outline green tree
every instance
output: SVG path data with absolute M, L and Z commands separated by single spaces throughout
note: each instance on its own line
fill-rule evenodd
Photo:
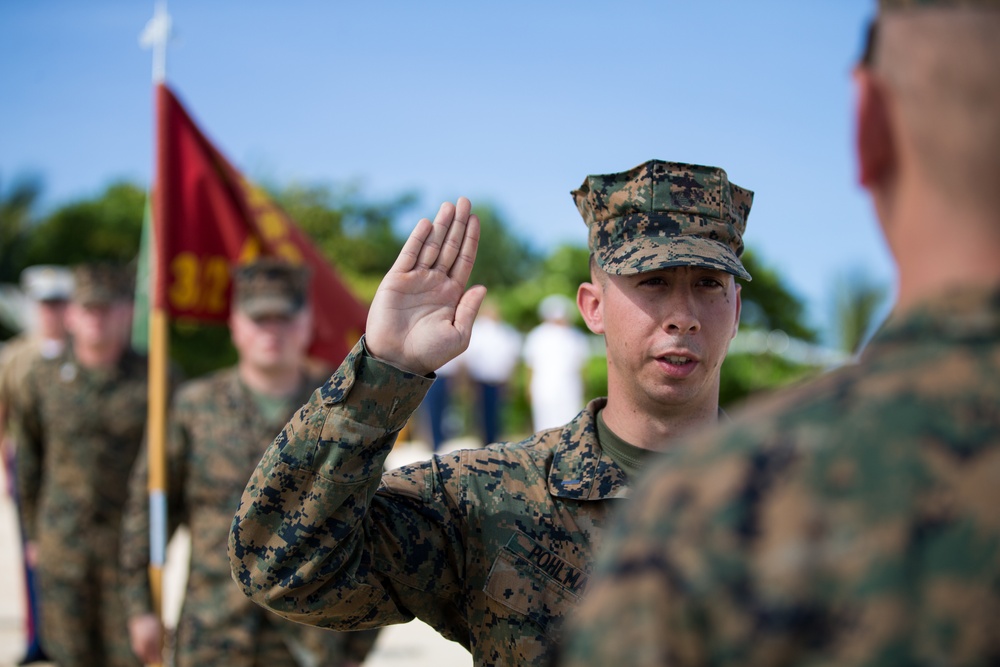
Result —
M 488 289 L 500 293 L 531 278 L 536 275 L 540 266 L 540 258 L 528 243 L 511 230 L 509 225 L 503 218 L 496 206 L 489 204 L 475 206 L 473 210 L 480 220 L 480 241 L 476 261 L 469 283 L 486 285 Z
M 413 193 L 405 193 L 383 201 L 368 201 L 357 185 L 334 186 L 325 184 L 297 185 L 271 189 L 276 201 L 311 239 L 324 256 L 330 261 L 358 297 L 370 301 L 382 277 L 389 269 L 402 246 L 403 237 L 395 232 L 396 221 L 412 208 L 417 199 Z
M 818 333 L 805 323 L 805 306 L 799 297 L 795 295 L 777 271 L 760 260 L 754 251 L 748 248 L 741 258 L 744 265 L 752 277 L 752 281 L 742 283 L 742 297 L 743 309 L 741 319 L 741 326 L 770 330 L 782 330 L 791 337 L 815 343 Z
M 100 196 L 73 202 L 59 208 L 32 228 L 24 250 L 27 265 L 46 263 L 69 265 L 97 261 L 128 262 L 134 259 L 138 252 L 146 195 L 143 189 L 131 183 L 121 182 L 110 185 Z
M 0 181 L 0 282 L 17 283 L 21 272 L 28 265 L 25 260 L 25 248 L 33 220 L 32 215 L 42 191 L 41 181 L 37 177 L 23 176 L 14 180 L 10 186 L 5 188 Z
M 856 269 L 845 273 L 835 280 L 834 305 L 834 318 L 838 343 L 841 349 L 851 355 L 859 352 L 880 321 L 879 317 L 888 296 L 887 286 L 872 279 L 864 269 Z

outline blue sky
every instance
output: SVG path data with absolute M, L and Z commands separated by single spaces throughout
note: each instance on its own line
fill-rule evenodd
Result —
M 273 183 L 357 182 L 372 199 L 415 190 L 423 199 L 413 216 L 432 215 L 441 201 L 462 195 L 497 206 L 517 232 L 543 250 L 562 242 L 586 243 L 586 231 L 568 193 L 588 174 L 621 171 L 654 157 L 724 167 L 733 181 L 756 192 L 745 240 L 808 302 L 813 325 L 829 323 L 834 281 L 848 272 L 863 272 L 891 286 L 895 275 L 868 201 L 856 182 L 852 153 L 850 66 L 858 54 L 865 23 L 874 11 L 874 0 L 765 0 L 635 1 L 373 2 L 169 0 L 175 35 L 167 59 L 167 80 L 215 145 L 250 177 Z M 44 208 L 99 193 L 112 180 L 124 178 L 148 185 L 153 161 L 151 54 L 139 47 L 138 36 L 153 12 L 153 0 L 35 0 L 0 2 L 0 186 L 30 172 L 44 179 Z

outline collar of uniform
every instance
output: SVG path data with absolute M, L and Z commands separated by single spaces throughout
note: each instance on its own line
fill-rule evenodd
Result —
M 598 442 L 596 414 L 606 403 L 605 397 L 591 400 L 584 411 L 562 429 L 550 431 L 549 436 L 560 438 L 554 449 L 552 465 L 549 473 L 548 484 L 550 494 L 556 497 L 577 500 L 597 500 L 627 497 L 629 490 L 626 474 L 602 450 Z
M 905 312 L 891 315 L 883 327 L 873 338 L 864 354 L 883 345 L 916 339 L 955 340 L 994 340 L 1000 332 L 1000 286 L 992 286 L 954 289 L 918 304 Z

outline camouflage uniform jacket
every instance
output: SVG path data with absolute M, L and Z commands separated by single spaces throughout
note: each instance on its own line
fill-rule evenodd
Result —
M 12 440 L 16 439 L 19 425 L 13 417 L 24 411 L 19 404 L 26 392 L 27 375 L 31 368 L 39 357 L 52 358 L 59 356 L 64 348 L 62 343 L 54 341 L 44 341 L 38 337 L 22 335 L 8 341 L 0 350 L 0 408 L 3 418 L 0 422 L 0 435 L 8 437 Z
M 814 382 L 747 406 L 724 431 L 700 435 L 643 479 L 624 519 L 609 535 L 590 594 L 573 623 L 563 665 L 943 665 L 1000 665 L 1000 289 L 991 293 L 956 292 L 890 322 L 871 342 L 858 365 L 843 368 Z
M 332 377 L 295 416 L 265 454 L 248 485 L 233 525 L 230 547 L 234 578 L 254 600 L 293 620 L 334 628 L 363 628 L 409 621 L 416 616 L 472 652 L 475 664 L 548 665 L 564 614 L 575 606 L 586 585 L 592 553 L 599 542 L 613 499 L 627 494 L 626 475 L 601 451 L 596 438 L 596 400 L 567 426 L 542 432 L 522 442 L 457 452 L 380 474 L 396 435 L 419 404 L 432 379 L 410 375 L 365 355 L 360 342 Z
M 125 501 L 128 476 L 144 434 L 147 396 L 147 359 L 128 350 L 114 368 L 97 370 L 84 368 L 75 361 L 69 345 L 63 354 L 53 359 L 38 358 L 29 370 L 22 403 L 16 416 L 22 429 L 17 470 L 22 513 L 27 540 L 55 540 L 55 544 L 84 542 L 102 551 L 114 551 L 116 541 L 109 543 L 91 530 L 98 527 L 117 537 Z M 47 549 L 41 544 L 41 558 L 60 558 L 59 551 Z
M 181 523 L 189 527 L 191 538 L 191 559 L 178 635 L 178 653 L 184 655 L 192 645 L 203 643 L 229 647 L 224 655 L 217 656 L 218 663 L 237 667 L 243 655 L 253 664 L 255 638 L 269 626 L 276 628 L 288 644 L 322 653 L 320 664 L 331 664 L 347 650 L 355 651 L 349 657 L 360 663 L 375 640 L 364 633 L 335 633 L 288 622 L 252 604 L 232 581 L 226 545 L 233 514 L 245 485 L 268 444 L 281 429 L 285 420 L 270 423 L 257 407 L 256 401 L 233 367 L 190 382 L 179 388 L 171 408 L 168 439 L 167 509 L 171 535 Z M 147 449 L 143 447 L 131 476 L 129 500 L 124 520 L 121 553 L 126 610 L 130 617 L 152 613 L 148 568 L 149 561 L 148 462 Z M 321 381 L 304 378 L 290 406 L 300 406 Z M 355 639 L 355 646 L 345 646 Z

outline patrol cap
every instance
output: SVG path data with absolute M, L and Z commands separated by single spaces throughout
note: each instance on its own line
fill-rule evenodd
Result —
M 306 303 L 309 274 L 307 267 L 294 265 L 275 258 L 262 258 L 252 263 L 236 267 L 233 273 L 233 307 L 253 318 L 268 316 L 289 316 L 299 311 Z
M 89 263 L 75 266 L 73 270 L 74 288 L 72 295 L 72 301 L 86 306 L 93 305 L 107 305 L 115 302 L 132 301 L 134 292 L 134 271 L 124 266 L 110 263 Z
M 36 265 L 24 269 L 21 274 L 21 282 L 23 290 L 31 300 L 40 302 L 55 301 L 68 301 L 72 295 L 74 282 L 72 272 L 64 267 L 52 265 Z
M 722 270 L 747 280 L 752 278 L 738 259 L 744 250 L 743 236 L 754 193 L 729 182 L 726 172 L 716 167 L 651 160 L 625 172 L 587 176 L 580 188 L 571 193 L 589 230 L 589 246 L 600 267 L 608 273 L 626 275 L 676 266 L 700 266 Z

